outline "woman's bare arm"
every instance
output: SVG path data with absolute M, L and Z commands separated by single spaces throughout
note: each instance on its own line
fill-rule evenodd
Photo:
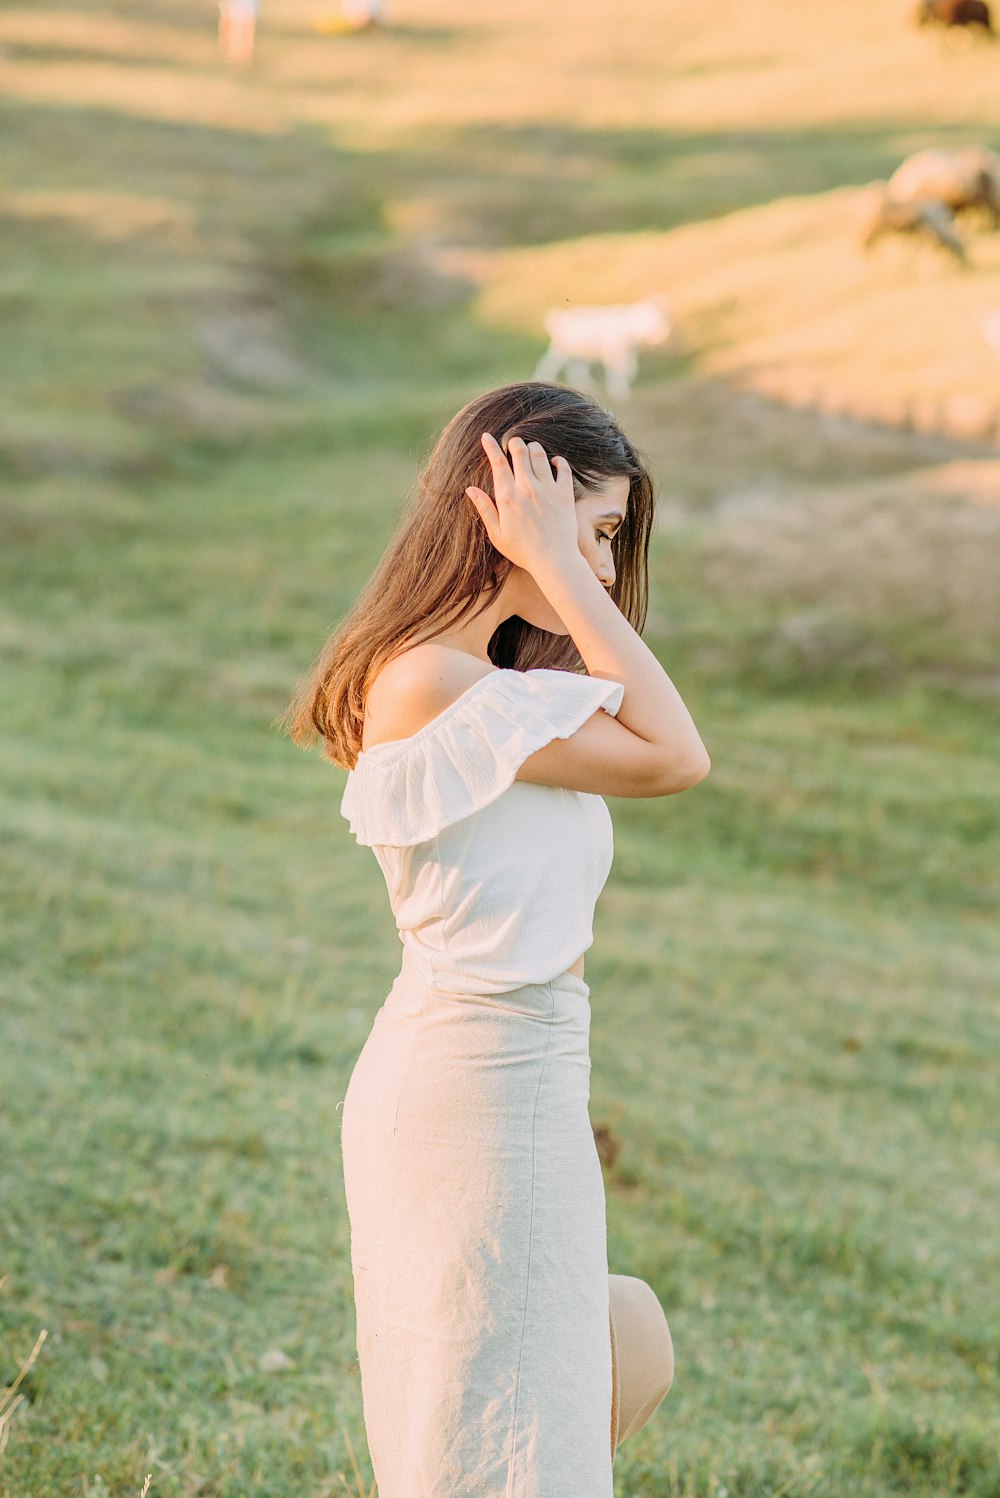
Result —
M 683 699 L 655 655 L 628 622 L 579 551 L 576 555 L 542 559 L 534 566 L 533 577 L 566 626 L 591 676 L 619 681 L 626 688 L 615 720 L 654 748 L 662 759 L 668 781 L 692 784 L 703 778 L 711 767 L 708 753 Z
M 506 454 L 491 433 L 481 439 L 493 472 L 494 497 L 475 487 L 468 490 L 496 547 L 530 573 L 566 627 L 591 675 L 620 682 L 626 688 L 614 725 L 602 725 L 598 742 L 587 723 L 578 733 L 589 746 L 588 765 L 576 765 L 578 775 L 597 773 L 599 760 L 607 753 L 612 762 L 624 754 L 632 765 L 624 774 L 637 788 L 608 793 L 639 795 L 667 794 L 699 782 L 711 768 L 707 750 L 680 695 L 659 661 L 615 604 L 579 549 L 571 469 L 564 457 L 547 455 L 541 444 L 511 437 Z M 563 775 L 571 770 L 574 756 L 556 741 L 525 762 L 525 779 L 536 769 L 547 776 Z M 547 779 L 545 783 L 573 784 L 568 780 Z M 622 728 L 632 736 L 631 743 L 622 734 Z

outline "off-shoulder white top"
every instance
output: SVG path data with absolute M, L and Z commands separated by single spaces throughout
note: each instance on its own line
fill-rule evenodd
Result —
M 426 981 L 448 993 L 488 994 L 550 980 L 565 972 L 592 944 L 594 907 L 613 864 L 613 827 L 608 809 L 601 795 L 515 780 L 517 769 L 529 755 L 554 738 L 568 738 L 599 708 L 616 715 L 624 695 L 623 684 L 563 670 L 494 668 L 412 736 L 379 744 L 360 753 L 343 792 L 340 809 L 358 843 L 371 847 L 386 880 L 390 902 L 407 958 Z

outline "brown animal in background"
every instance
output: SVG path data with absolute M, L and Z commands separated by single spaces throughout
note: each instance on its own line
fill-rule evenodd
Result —
M 918 233 L 933 240 L 956 257 L 963 264 L 967 263 L 966 248 L 954 228 L 954 216 L 950 208 L 938 201 L 899 203 L 884 193 L 872 215 L 862 239 L 863 246 L 868 250 L 886 231 Z
M 940 202 L 956 214 L 972 208 L 986 209 L 994 227 L 1000 226 L 1000 155 L 986 147 L 970 145 L 956 148 L 933 148 L 919 151 L 904 160 L 890 178 L 887 187 L 887 196 L 896 203 Z
M 980 26 L 991 36 L 995 35 L 989 6 L 986 0 L 918 0 L 916 19 L 918 26 L 934 22 L 949 27 Z

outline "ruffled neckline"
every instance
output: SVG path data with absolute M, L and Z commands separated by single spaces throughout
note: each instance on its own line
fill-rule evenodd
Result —
M 464 705 L 465 701 L 486 682 L 491 681 L 497 676 L 506 675 L 528 676 L 543 668 L 531 668 L 525 671 L 519 671 L 514 668 L 498 668 L 494 667 L 474 682 L 447 706 L 411 735 L 400 739 L 384 741 L 373 746 L 368 750 L 359 750 L 357 758 L 359 762 L 363 759 L 368 760 L 377 754 L 381 760 L 386 757 L 381 751 L 390 751 L 403 749 L 420 741 L 441 725 Z
M 524 671 L 496 667 L 475 681 L 449 705 L 407 739 L 387 741 L 359 754 L 354 769 L 349 772 L 340 807 L 359 843 L 402 846 L 422 842 L 491 803 L 512 786 L 522 760 L 553 738 L 569 736 L 600 707 L 616 715 L 624 694 L 623 684 L 581 673 L 538 667 Z

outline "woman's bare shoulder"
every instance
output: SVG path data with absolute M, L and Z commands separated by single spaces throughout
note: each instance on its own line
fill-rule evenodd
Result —
M 366 700 L 362 747 L 367 750 L 384 741 L 393 741 L 411 736 L 429 723 L 479 680 L 496 669 L 492 664 L 460 648 L 433 639 L 409 646 L 382 667 L 369 686 Z

